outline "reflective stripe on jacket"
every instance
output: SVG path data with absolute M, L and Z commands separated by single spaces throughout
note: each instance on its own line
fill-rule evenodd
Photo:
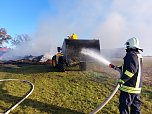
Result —
M 137 51 L 132 51 L 134 50 L 127 52 L 126 56 L 124 58 L 124 65 L 122 66 L 123 72 L 122 70 L 123 74 L 122 76 L 119 80 L 119 82 L 121 81 L 123 85 L 120 88 L 120 90 L 125 92 L 139 94 L 141 91 L 142 83 L 142 79 L 141 75 L 142 71 L 142 58 L 141 54 Z
M 59 52 L 56 54 L 56 64 L 58 64 L 58 60 L 60 56 L 63 56 L 63 53 Z

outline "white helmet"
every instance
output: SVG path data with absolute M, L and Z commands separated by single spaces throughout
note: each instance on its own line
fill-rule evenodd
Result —
M 137 38 L 133 37 L 133 38 L 128 39 L 126 43 L 125 42 L 126 48 L 136 48 L 141 49 L 139 46 L 139 40 Z

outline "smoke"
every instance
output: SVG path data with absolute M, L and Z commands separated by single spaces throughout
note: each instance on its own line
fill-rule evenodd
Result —
M 43 57 L 41 58 L 40 62 L 45 62 L 53 57 L 49 54 L 51 53 L 45 53 Z
M 105 17 L 105 20 L 101 22 L 94 33 L 95 37 L 101 37 L 100 42 L 101 40 L 101 47 L 106 48 L 123 47 L 125 42 L 128 38 L 135 37 L 139 38 L 140 42 L 140 47 L 144 49 L 144 55 L 152 55 L 152 51 L 149 50 L 151 49 L 150 42 L 150 37 L 152 34 L 150 31 L 151 31 L 152 27 L 152 23 L 151 19 L 152 15 L 151 8 L 152 10 L 151 4 L 152 6 L 152 1 L 150 0 L 148 0 L 145 2 L 141 0 L 133 0 L 135 1 L 128 0 L 124 0 L 118 1 L 120 0 L 114 0 L 110 8 L 111 9 Z
M 151 47 L 150 36 L 152 36 L 152 19 L 151 21 L 152 14 L 151 9 L 152 11 L 152 0 L 146 0 L 146 2 L 142 0 L 133 0 L 135 1 L 129 0 L 94 0 L 96 1 L 88 0 L 66 0 L 62 1 L 50 0 L 50 9 L 44 13 L 40 15 L 39 21 L 36 32 L 32 34 L 32 41 L 29 43 L 13 50 L 10 54 L 19 55 L 38 55 L 50 52 L 52 56 L 56 51 L 56 47 L 62 46 L 63 40 L 73 33 L 76 33 L 80 39 L 100 39 L 101 48 L 117 48 L 124 47 L 124 44 L 128 38 L 135 37 L 139 38 L 140 42 L 140 46 L 144 49 L 144 55 L 152 55 Z

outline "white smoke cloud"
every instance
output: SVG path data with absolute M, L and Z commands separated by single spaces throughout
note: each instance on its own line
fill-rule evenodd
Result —
M 122 47 L 125 42 L 128 38 L 134 37 L 138 37 L 139 38 L 141 47 L 144 49 L 144 55 L 152 55 L 152 51 L 150 51 L 151 47 L 150 42 L 150 37 L 152 34 L 151 29 L 152 31 L 152 23 L 151 19 L 152 15 L 151 9 L 152 10 L 151 4 L 152 6 L 152 1 L 150 0 L 145 1 L 147 2 L 140 0 L 133 0 L 135 1 L 127 0 L 114 0 L 110 8 L 111 9 L 106 17 L 105 21 L 101 22 L 97 29 L 97 31 L 95 31 L 97 37 L 97 33 L 101 35 L 101 47 L 106 48 L 111 47 L 109 48 L 118 47 Z
M 144 55 L 152 55 L 150 38 L 152 35 L 152 19 L 151 21 L 152 14 L 151 9 L 152 11 L 152 1 L 150 0 L 143 1 L 143 0 L 99 0 L 91 1 L 93 0 L 66 0 L 62 1 L 50 0 L 50 11 L 45 12 L 41 17 L 37 28 L 36 33 L 33 34 L 32 41 L 29 45 L 24 46 L 19 48 L 18 55 L 25 55 L 29 54 L 34 55 L 38 55 L 43 54 L 50 51 L 53 55 L 56 51 L 56 46 L 62 46 L 63 39 L 65 38 L 73 33 L 77 33 L 78 37 L 81 39 L 87 38 L 88 39 L 97 38 L 95 39 L 100 39 L 101 44 L 101 48 L 116 48 L 123 47 L 125 42 L 129 38 L 134 37 L 138 37 L 140 41 L 141 46 L 144 50 Z M 55 9 L 52 11 L 52 7 Z
M 100 24 L 95 32 L 95 37 L 98 37 L 99 35 L 100 39 L 101 47 L 104 48 L 118 48 L 122 47 L 122 44 L 123 46 L 125 40 L 124 40 L 127 34 L 126 23 L 125 18 L 119 14 L 115 12 L 114 12 L 110 14 L 104 22 L 105 23 L 101 23 L 101 26 Z

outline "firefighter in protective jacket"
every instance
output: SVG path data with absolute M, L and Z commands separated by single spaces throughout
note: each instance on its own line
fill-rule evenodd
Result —
M 77 40 L 78 38 L 77 34 L 73 33 L 70 37 L 69 35 L 68 38 L 73 40 Z
M 139 51 L 143 51 L 139 46 L 139 40 L 137 38 L 133 37 L 134 38 L 131 38 L 125 43 L 126 47 L 126 52 L 127 52 L 125 57 L 124 58 L 124 64 L 120 67 L 119 67 L 122 71 L 123 74 L 122 75 L 118 81 L 119 84 L 121 85 L 119 89 L 120 89 L 119 106 L 119 110 L 120 114 L 140 114 L 141 112 L 141 101 L 140 96 L 142 84 L 142 57 Z

